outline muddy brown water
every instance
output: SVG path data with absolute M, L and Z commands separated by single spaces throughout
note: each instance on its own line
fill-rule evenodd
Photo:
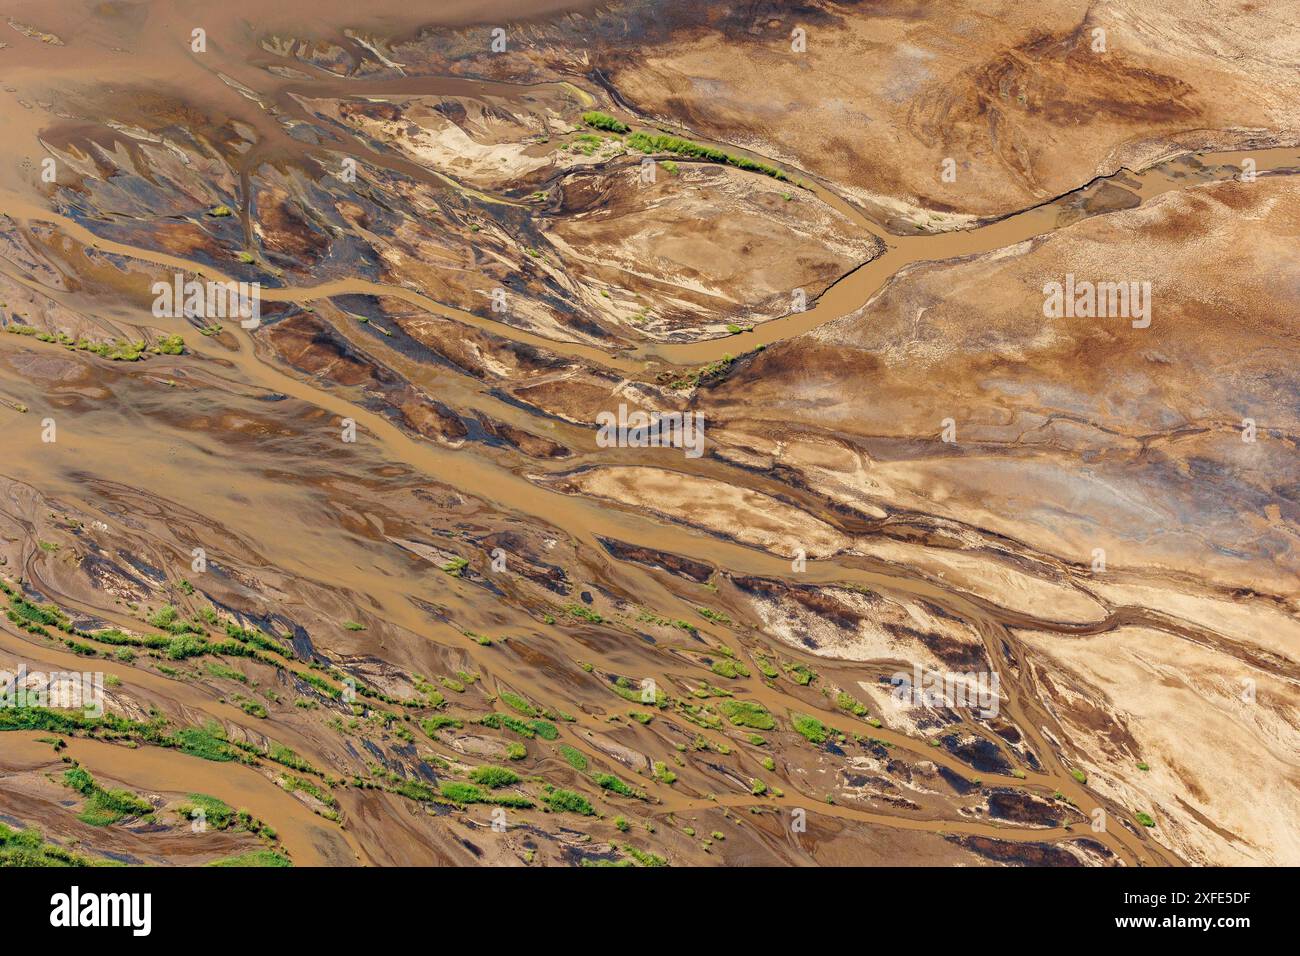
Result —
M 34 429 L 17 446 L 18 477 L 40 480 L 49 493 L 77 498 L 85 494 L 81 481 L 64 467 L 52 467 L 52 457 L 82 469 L 90 461 L 125 485 L 166 487 L 173 498 L 200 510 L 220 527 L 234 530 L 272 555 L 285 572 L 336 584 L 370 596 L 384 611 L 385 617 L 417 634 L 428 632 L 428 621 L 407 599 L 413 588 L 409 570 L 396 559 L 385 560 L 386 573 L 375 574 L 374 556 L 358 553 L 335 534 L 323 552 L 320 540 L 281 535 L 279 521 L 271 521 L 264 505 L 273 503 L 281 513 L 310 512 L 310 506 L 287 503 L 302 494 L 253 469 L 234 473 L 193 468 L 189 456 L 175 456 L 169 435 L 147 432 L 129 446 L 105 446 L 100 437 L 110 424 L 83 430 L 75 420 L 63 428 L 57 448 L 41 445 Z M 643 547 L 686 553 L 739 573 L 781 576 L 789 569 L 786 560 L 682 528 L 545 490 L 503 468 L 463 453 L 444 450 L 414 438 L 379 416 L 360 409 L 332 393 L 304 384 L 256 358 L 251 350 L 242 349 L 232 357 L 240 382 L 252 382 L 357 420 L 371 456 L 405 465 L 505 507 L 522 510 L 584 543 L 594 553 L 599 546 L 594 535 L 611 536 Z M 812 562 L 802 579 L 816 583 L 858 583 L 890 594 L 924 597 L 982 626 L 992 641 L 1002 632 L 997 616 L 960 595 L 903 572 L 870 572 L 826 562 Z M 1059 767 L 1029 777 L 1023 784 L 1064 793 L 1088 811 L 1094 799 Z M 691 608 L 641 574 L 635 588 L 646 604 L 674 614 L 691 615 Z M 961 773 L 960 761 L 901 734 L 881 730 L 875 735 Z M 790 701 L 754 680 L 736 688 L 737 693 L 782 714 Z M 534 699 L 547 700 L 554 696 L 543 676 L 524 673 L 511 673 L 510 682 Z M 443 595 L 444 602 L 467 617 L 475 612 L 473 593 Z M 1112 849 L 1133 861 L 1151 857 L 1139 847 L 1125 844 L 1127 835 L 1119 831 Z M 1051 765 L 1051 750 L 1034 730 L 1036 714 L 1022 724 L 1038 752 Z M 469 651 L 482 671 L 493 672 L 493 662 L 477 649 Z M 532 628 L 500 627 L 497 632 L 531 639 Z M 665 808 L 696 806 L 689 798 L 668 795 Z M 973 825 L 987 836 L 1005 837 L 1004 828 Z M 240 501 L 230 499 L 231 483 L 240 490 Z M 1052 631 L 1053 622 L 1041 621 L 1038 626 Z M 223 364 L 232 358 L 224 352 L 218 355 Z M 1015 685 L 1008 688 L 1014 706 Z
M 230 806 L 271 824 L 295 864 L 308 866 L 350 865 L 363 857 L 346 832 L 316 816 L 299 801 L 254 769 L 236 763 L 216 763 L 173 751 L 152 747 L 129 747 L 86 738 L 70 738 L 62 755 L 76 760 L 93 775 L 128 780 L 133 788 L 182 799 L 193 792 L 217 797 Z M 60 758 L 53 755 L 49 744 L 39 742 L 40 733 L 30 732 L 10 732 L 3 739 L 6 756 L 29 761 L 46 755 L 52 765 L 63 768 Z
M 241 450 L 214 436 L 162 425 L 142 432 L 124 399 L 146 396 L 149 377 L 193 370 L 199 387 L 284 394 L 326 414 L 321 427 L 333 429 L 343 417 L 358 422 L 361 461 L 330 458 L 327 469 L 365 483 L 368 461 L 400 466 L 403 472 L 464 490 L 498 511 L 554 530 L 589 553 L 600 554 L 599 536 L 696 558 L 737 573 L 788 577 L 788 560 L 725 539 L 542 487 L 528 476 L 541 470 L 427 443 L 338 392 L 277 366 L 255 334 L 234 329 L 235 349 L 202 339 L 185 358 L 151 360 L 146 369 L 119 372 L 120 405 L 59 414 L 62 429 L 57 447 L 42 444 L 36 428 L 7 431 L 7 474 L 55 496 L 95 506 L 84 480 L 87 470 L 135 488 L 165 488 L 169 500 L 192 509 L 271 556 L 281 572 L 370 597 L 387 619 L 413 637 L 430 632 L 427 616 L 408 599 L 415 588 L 408 560 L 326 527 L 310 535 L 285 535 L 284 524 L 307 529 L 322 500 L 310 483 L 290 484 L 260 464 L 215 468 L 212 463 Z M 1051 233 L 1076 194 L 976 228 L 935 235 L 895 235 L 823 184 L 803 175 L 812 193 L 885 243 L 885 253 L 834 283 L 807 311 L 772 320 L 741 336 L 682 344 L 648 343 L 618 354 L 582 343 L 558 341 L 443 305 L 411 289 L 356 279 L 262 291 L 267 301 L 307 303 L 349 294 L 382 295 L 566 358 L 637 378 L 651 365 L 700 366 L 760 345 L 773 345 L 859 310 L 907 266 L 980 254 Z M 357 82 L 305 69 L 313 78 L 273 82 L 215 43 L 212 62 L 195 61 L 178 38 L 188 19 L 161 16 L 152 8 L 138 31 L 141 44 L 157 47 L 149 69 L 169 83 L 188 83 L 195 104 L 248 122 L 260 138 L 239 171 L 245 179 L 257 161 L 306 155 L 308 148 L 285 134 L 283 125 L 214 74 L 221 71 L 259 92 L 283 116 L 306 118 L 295 97 L 309 95 L 457 95 L 519 97 L 531 88 L 459 78 L 417 77 Z M 82 763 L 151 790 L 211 793 L 274 824 L 298 863 L 348 862 L 365 856 L 343 835 L 252 768 L 211 764 L 171 752 L 75 740 L 70 750 Z M 1026 620 L 899 568 L 865 568 L 829 560 L 809 563 L 804 583 L 855 583 L 898 597 L 923 597 L 975 624 L 993 661 L 1013 628 Z M 1092 836 L 1130 863 L 1177 863 L 1176 858 L 1146 836 L 1113 825 L 1106 834 L 1059 830 L 1017 830 L 985 823 L 825 806 L 818 812 L 892 826 L 1018 840 L 1054 840 Z M 31 83 L 45 69 L 89 82 L 94 68 L 108 64 L 107 81 L 139 83 L 142 57 L 95 57 L 93 66 L 73 61 L 115 34 L 100 24 L 49 23 L 32 9 L 31 21 L 68 36 L 67 48 L 21 45 L 10 59 L 16 81 Z M 33 197 L 29 175 L 13 165 L 0 179 L 0 212 L 29 227 L 44 222 L 85 246 L 217 280 L 229 278 L 194 260 L 99 238 L 90 226 L 53 213 Z M 1300 150 L 1288 148 L 1198 155 L 1194 166 L 1177 157 L 1141 172 L 1120 171 L 1112 180 L 1142 201 L 1199 182 L 1232 177 L 1250 157 L 1261 173 L 1300 167 Z M 1007 678 L 1008 716 L 1024 733 L 1045 767 L 1021 781 L 999 778 L 998 783 L 1062 793 L 1086 813 L 1102 804 L 1071 777 L 1041 730 L 1054 723 L 1023 685 Z M 620 566 L 649 606 L 688 613 L 691 606 L 650 575 Z M 439 172 L 350 143 L 339 149 L 426 181 L 463 188 Z M 658 808 L 666 812 L 762 805 L 761 798 L 731 795 L 710 802 L 691 794 L 668 792 Z M 914 756 L 968 775 L 968 766 L 921 741 L 884 729 L 872 732 Z M 150 690 L 229 720 L 234 710 L 150 674 Z M 753 677 L 736 683 L 737 694 L 784 715 L 792 700 Z M 14 139 L 40 135 L 39 113 L 5 103 Z M 542 673 L 511 672 L 510 682 L 540 701 L 554 696 Z M 459 587 L 440 597 L 466 621 L 481 613 L 473 591 Z M 213 15 L 213 38 L 245 36 L 237 18 L 225 12 Z M 497 670 L 487 650 L 471 646 L 464 651 L 487 674 Z M 526 622 L 498 626 L 498 633 L 536 640 Z M 93 310 L 91 299 L 41 288 L 41 292 Z M 445 23 L 462 21 L 477 4 L 449 6 Z M 2 336 L 4 353 L 39 345 Z M 582 714 L 575 729 L 603 729 L 604 721 Z M 577 657 L 584 646 L 562 634 L 554 639 Z M 556 83 L 549 89 L 582 100 L 586 91 Z M 23 398 L 34 409 L 43 409 L 43 396 L 33 387 Z M 1069 633 L 1051 620 L 1033 620 L 1036 629 Z M 17 653 L 26 639 L 6 633 L 6 645 Z M 538 14 L 567 4 L 535 3 L 527 9 Z M 424 388 L 453 387 L 424 375 Z M 289 741 L 310 754 L 310 741 Z M 501 198 L 467 191 L 485 202 Z
M 348 277 L 314 285 L 262 289 L 263 301 L 306 303 L 352 294 L 393 297 L 417 307 L 545 351 L 631 376 L 643 374 L 650 365 L 702 366 L 746 350 L 774 345 L 864 308 L 885 285 L 909 266 L 975 256 L 1055 232 L 1064 206 L 1074 193 L 1061 199 L 976 228 L 923 236 L 895 236 L 856 212 L 856 223 L 886 243 L 886 252 L 848 273 L 819 296 L 810 308 L 761 323 L 742 335 L 679 344 L 649 343 L 619 353 L 576 342 L 558 340 L 445 305 L 407 287 Z M 1136 174 L 1117 173 L 1131 192 L 1145 202 L 1163 194 L 1199 182 L 1222 180 L 1239 176 L 1243 160 L 1254 160 L 1260 174 L 1300 169 L 1300 149 L 1291 147 L 1198 155 L 1199 175 L 1191 176 L 1179 158 Z M 93 248 L 192 273 L 211 281 L 233 281 L 231 277 L 204 263 L 100 238 L 86 227 L 12 194 L 0 196 L 0 213 L 27 224 L 48 223 Z M 819 185 L 816 194 L 843 209 L 844 202 Z

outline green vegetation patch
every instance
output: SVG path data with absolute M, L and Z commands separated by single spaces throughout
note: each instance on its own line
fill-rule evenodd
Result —
M 797 713 L 791 713 L 793 729 L 814 744 L 820 745 L 828 739 L 829 733 L 828 728 L 817 718 L 807 714 Z
M 93 826 L 108 826 L 128 817 L 139 817 L 153 812 L 153 805 L 125 790 L 107 790 L 99 786 L 90 774 L 81 767 L 77 766 L 66 771 L 63 780 L 64 784 L 86 798 L 86 805 L 78 817 L 81 821 Z
M 567 745 L 561 745 L 559 751 L 562 757 L 571 767 L 580 772 L 585 772 L 588 766 L 588 762 L 586 756 L 582 752 L 571 746 Z
M 530 725 L 535 732 L 537 736 L 545 740 L 552 741 L 558 738 L 559 734 L 557 727 L 551 722 L 544 720 L 538 719 L 530 722 Z
M 725 354 L 719 359 L 714 361 L 671 381 L 669 387 L 680 390 L 694 388 L 700 385 L 721 380 L 730 371 L 735 361 L 735 357 L 729 354 Z
M 720 149 L 668 134 L 649 134 L 637 131 L 626 138 L 627 147 L 647 154 L 663 152 L 729 165 L 739 169 L 755 172 L 783 181 L 791 181 L 784 171 L 765 163 L 728 153 Z
M 612 690 L 625 700 L 649 705 L 651 701 L 644 699 L 645 692 L 626 677 L 619 676 L 610 685 Z M 669 703 L 667 694 L 656 686 L 654 692 L 654 698 L 653 705 L 661 709 L 667 707 Z
M 746 678 L 750 676 L 748 669 L 738 662 L 730 659 L 723 659 L 714 662 L 711 668 L 711 672 L 719 676 L 732 679 L 741 678 Z
M 500 700 L 512 709 L 519 713 L 529 717 L 536 716 L 538 712 L 536 708 L 525 699 L 511 692 L 501 692 L 499 696 Z
M 758 730 L 772 730 L 776 728 L 776 721 L 772 716 L 762 705 L 755 702 L 731 699 L 725 699 L 717 703 L 717 708 L 733 725 Z
M 643 800 L 649 799 L 644 792 L 631 786 L 614 774 L 608 773 L 600 773 L 594 775 L 592 779 L 603 789 L 631 798 Z
M 315 769 L 307 760 L 285 745 L 272 743 L 268 751 L 263 755 L 274 762 L 298 771 L 310 773 L 318 773 Z
M 844 691 L 840 691 L 836 697 L 836 706 L 840 709 L 859 717 L 865 717 L 868 712 L 867 707 L 858 700 Z
M 594 128 L 616 133 L 623 134 L 629 131 L 630 127 L 609 114 L 598 111 L 590 111 L 582 114 L 582 122 Z
M 248 678 L 241 672 L 222 663 L 214 661 L 209 661 L 204 664 L 205 670 L 214 677 L 235 680 L 241 683 L 248 684 Z
M 520 776 L 512 770 L 503 767 L 486 765 L 474 768 L 470 775 L 470 779 L 475 783 L 493 789 L 516 784 L 521 780 Z
M 451 781 L 441 785 L 441 792 L 443 796 L 458 803 L 474 803 L 483 801 L 487 796 L 478 786 L 468 783 Z
M 228 637 L 238 642 L 250 644 L 257 648 L 275 653 L 283 657 L 292 658 L 292 652 L 279 643 L 268 637 L 259 630 L 242 628 L 232 621 L 227 621 L 225 630 Z M 314 675 L 299 675 L 309 682 L 336 697 L 341 695 L 341 691 Z
M 211 867 L 281 868 L 294 866 L 289 858 L 275 851 L 263 849 L 211 862 L 207 865 Z
M 223 830 L 234 824 L 236 817 L 235 811 L 227 804 L 218 798 L 209 795 L 193 793 L 188 795 L 188 801 L 177 807 L 177 812 L 188 819 L 194 819 L 200 812 L 207 825 L 215 829 Z
M 731 619 L 725 613 L 705 607 L 700 607 L 696 609 L 700 615 L 711 621 L 721 624 L 731 624 Z
M 565 606 L 564 611 L 568 614 L 594 624 L 601 624 L 604 620 L 603 616 L 589 609 L 581 604 L 570 604 Z
M 706 729 L 716 730 L 722 727 L 722 720 L 705 706 L 693 704 L 678 700 L 678 709 L 682 716 L 689 721 Z
M 163 337 L 160 341 L 150 350 L 158 354 L 177 355 L 183 354 L 184 350 L 183 338 L 178 334 Z M 124 358 L 126 353 L 122 353 L 121 349 L 117 350 Z M 107 357 L 114 358 L 111 354 Z
M 259 702 L 245 698 L 237 697 L 236 702 L 247 715 L 260 719 L 265 719 L 269 716 L 266 708 Z
M 668 861 L 665 858 L 651 852 L 641 850 L 629 844 L 624 844 L 622 849 L 635 859 L 638 865 L 646 867 L 664 867 L 668 865 Z
M 17 831 L 0 822 L 0 867 L 85 867 L 100 863 L 80 856 L 53 844 L 47 843 L 39 831 L 32 829 Z
M 530 739 L 536 737 L 536 732 L 526 723 L 513 716 L 494 712 L 479 717 L 475 722 L 481 725 L 495 729 L 508 729 L 520 735 Z
M 175 744 L 182 752 L 207 760 L 221 762 L 237 759 L 237 752 L 227 740 L 224 730 L 215 722 L 210 722 L 204 727 L 193 727 L 181 728 L 172 735 Z
M 782 665 L 788 677 L 794 682 L 802 686 L 808 686 L 817 678 L 817 674 L 803 664 L 794 662 L 789 662 Z
M 549 809 L 554 812 L 567 812 L 587 816 L 595 816 L 596 812 L 587 799 L 574 791 L 562 789 L 553 789 L 544 798 L 544 802 Z
M 174 605 L 167 604 L 146 618 L 150 625 L 169 632 L 175 635 L 183 635 L 190 634 L 201 635 L 205 632 L 199 624 L 185 621 L 180 618 L 180 613 Z

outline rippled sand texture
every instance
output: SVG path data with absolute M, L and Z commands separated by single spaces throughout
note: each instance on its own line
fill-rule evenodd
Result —
M 22 828 L 78 861 L 327 865 L 1160 865 L 1300 863 L 1300 587 L 1297 330 L 1300 325 L 1300 19 L 1291 7 L 1213 2 L 837 3 L 538 2 L 372 3 L 18 3 L 0 25 L 0 602 L 0 672 L 103 674 L 104 718 L 47 707 L 0 709 L 0 855 Z M 260 282 L 262 324 L 155 310 L 152 286 L 182 280 Z M 703 452 L 601 443 L 596 424 L 620 408 L 704 415 Z M 1044 315 L 1045 284 L 1068 279 L 1146 288 L 1150 315 Z M 896 694 L 898 673 L 998 679 L 984 705 Z M 732 157 L 729 163 L 672 152 L 653 136 L 684 139 Z M 69 787 L 75 764 L 97 789 Z

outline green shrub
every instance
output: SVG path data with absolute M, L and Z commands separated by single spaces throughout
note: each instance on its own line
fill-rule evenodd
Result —
M 587 799 L 580 794 L 569 790 L 555 789 L 545 796 L 544 801 L 549 809 L 555 812 L 568 812 L 586 816 L 595 816 L 595 811 Z
M 205 640 L 193 635 L 183 635 L 174 638 L 169 642 L 165 651 L 168 658 L 174 660 L 181 660 L 193 657 L 202 656 L 209 652 L 209 646 Z
M 735 679 L 738 678 L 746 678 L 750 676 L 749 671 L 743 665 L 736 661 L 728 659 L 722 659 L 714 662 L 711 668 L 712 673 L 725 678 Z
M 153 812 L 153 805 L 125 790 L 105 790 L 96 783 L 90 774 L 80 767 L 73 767 L 64 773 L 64 784 L 88 799 L 87 803 L 79 817 L 81 821 L 94 826 L 108 826 L 128 817 L 138 817 Z
M 421 722 L 421 727 L 427 735 L 432 737 L 436 735 L 436 731 L 448 727 L 455 729 L 459 729 L 463 727 L 462 721 L 445 715 L 432 715 Z
M 600 773 L 593 776 L 593 780 L 602 788 L 618 794 L 624 796 L 643 800 L 647 798 L 645 793 L 632 787 L 616 775 L 608 773 Z
M 470 779 L 475 783 L 493 789 L 516 784 L 521 780 L 520 776 L 513 771 L 502 767 L 485 765 L 474 768 L 470 775 Z
M 292 867 L 292 863 L 286 856 L 274 851 L 264 849 L 211 862 L 207 865 L 211 867 L 236 867 L 259 868 Z
M 485 796 L 482 790 L 474 784 L 453 781 L 442 784 L 441 789 L 442 796 L 459 803 L 474 803 L 483 801 Z
M 728 153 L 720 149 L 701 144 L 672 135 L 636 132 L 627 137 L 626 143 L 627 147 L 646 154 L 662 152 L 702 159 L 735 167 L 744 170 L 760 173 L 782 181 L 789 181 L 787 174 L 771 165 Z
M 594 624 L 598 624 L 603 623 L 604 619 L 600 614 L 593 611 L 580 604 L 568 604 L 564 609 L 566 613 Z
M 510 692 L 502 692 L 499 696 L 503 703 L 520 713 L 526 716 L 535 716 L 537 712 L 533 705 L 520 696 Z
M 94 865 L 94 861 L 81 857 L 53 844 L 46 843 L 39 831 L 33 830 L 16 831 L 0 822 L 0 867 L 84 867 Z
M 595 111 L 590 111 L 582 114 L 582 121 L 587 125 L 599 129 L 620 134 L 628 132 L 629 126 L 606 113 Z
M 663 867 L 668 865 L 666 859 L 653 853 L 647 851 L 643 851 L 630 845 L 625 844 L 622 849 L 633 857 L 639 865 L 647 867 Z
M 531 739 L 539 735 L 537 724 L 542 724 L 549 728 L 554 735 L 545 739 L 554 739 L 559 734 L 554 726 L 544 721 L 525 722 L 514 716 L 493 712 L 478 718 L 477 723 L 495 729 L 507 729 L 527 739 Z
M 181 728 L 172 735 L 172 739 L 181 752 L 212 761 L 229 761 L 235 759 L 236 752 L 227 741 L 224 732 L 218 724 L 211 722 L 203 728 L 193 727 Z
M 188 802 L 177 806 L 177 812 L 187 819 L 193 819 L 198 811 L 202 811 L 203 817 L 208 826 L 218 830 L 224 830 L 236 821 L 235 811 L 221 799 L 203 794 L 193 793 L 188 795 Z
M 810 715 L 798 713 L 792 713 L 792 728 L 814 744 L 822 744 L 828 737 L 828 729 L 821 721 Z
M 166 336 L 160 340 L 154 348 L 157 353 L 169 355 L 179 355 L 184 353 L 184 344 L 182 336 L 178 334 L 174 334 Z
M 840 709 L 859 717 L 865 716 L 868 712 L 866 706 L 856 699 L 844 691 L 840 691 L 837 695 L 836 700 L 836 706 Z
M 396 787 L 397 793 L 409 799 L 425 802 L 433 801 L 437 795 L 430 786 L 422 781 L 414 779 L 404 779 Z
M 273 652 L 287 658 L 293 656 L 291 652 L 256 629 L 245 629 L 240 627 L 232 621 L 228 621 L 225 627 L 227 636 L 242 643 L 249 643 L 261 649 Z M 316 675 L 299 675 L 328 694 L 337 698 L 341 696 L 341 692 Z
M 725 699 L 717 702 L 716 707 L 733 725 L 758 730 L 773 730 L 776 726 L 775 720 L 772 716 L 762 705 L 755 702 L 731 699 Z
M 562 745 L 559 749 L 560 754 L 571 767 L 581 772 L 585 772 L 588 766 L 587 758 L 581 752 L 569 745 Z
M 266 756 L 274 762 L 302 772 L 317 773 L 315 769 L 308 761 L 286 746 L 279 744 L 272 744 Z

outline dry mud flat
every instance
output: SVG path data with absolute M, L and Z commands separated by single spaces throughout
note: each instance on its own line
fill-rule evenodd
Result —
M 990 8 L 958 1 L 920 9 L 910 3 L 885 3 L 863 15 L 832 3 L 794 10 L 709 6 L 705 24 L 684 24 L 665 45 L 644 56 L 611 56 L 605 73 L 626 98 L 648 112 L 675 115 L 687 125 L 792 161 L 905 224 L 929 230 L 1007 213 L 1069 191 L 1099 173 L 1148 162 L 1176 145 L 1232 148 L 1277 130 L 1281 144 L 1296 134 L 1295 75 L 1279 52 L 1297 43 L 1295 10 L 1235 9 L 1228 24 L 1212 3 L 1152 8 L 1146 3 L 1009 3 Z M 806 53 L 792 53 L 788 37 L 797 26 L 807 31 Z M 955 182 L 938 175 L 948 157 L 956 164 Z M 764 96 L 747 95 L 758 84 Z
M 728 425 L 713 435 L 798 474 L 797 483 L 869 518 L 888 512 L 894 521 L 857 545 L 864 554 L 916 568 L 1015 610 L 1088 623 L 1109 609 L 1140 605 L 1194 626 L 1189 634 L 1125 628 L 1106 638 L 1035 635 L 1033 650 L 1051 660 L 1041 684 L 1079 750 L 1110 761 L 1112 774 L 1147 760 L 1136 743 L 1159 725 L 1166 765 L 1178 764 L 1179 797 L 1154 800 L 1180 818 L 1178 841 L 1191 858 L 1206 862 L 1244 859 L 1242 846 L 1268 847 L 1260 861 L 1287 860 L 1286 839 L 1248 837 L 1241 831 L 1280 825 L 1295 809 L 1258 800 L 1258 794 L 1295 792 L 1297 592 L 1297 384 L 1293 370 L 1272 363 L 1294 340 L 1297 274 L 1290 250 L 1300 232 L 1300 198 L 1292 176 L 1168 193 L 1143 209 L 1112 214 L 996 254 L 909 270 L 863 311 L 768 352 L 711 392 L 709 410 Z M 1060 273 L 1112 274 L 1118 265 L 1152 282 L 1152 325 L 1137 330 L 1125 318 L 1047 320 L 1024 291 Z M 1203 783 L 1201 775 L 1232 777 L 1224 762 L 1240 759 L 1251 766 L 1249 790 Z M 1277 680 L 1271 692 L 1248 702 L 1239 699 L 1244 687 Z M 1183 707 L 1158 703 L 1163 688 L 1185 688 Z M 1100 660 L 1132 656 L 1127 682 Z M 956 419 L 957 443 L 941 442 L 942 420 Z M 1258 440 L 1242 442 L 1242 419 L 1258 420 Z M 1197 280 L 1209 260 L 1217 264 L 1212 288 Z M 1227 733 L 1216 711 L 1225 707 L 1238 729 Z M 1105 552 L 1105 574 L 1090 568 L 1097 547 Z M 847 377 L 863 386 L 855 395 L 833 385 Z M 1197 801 L 1223 801 L 1213 813 Z
M 1033 206 L 1125 165 L 1138 170 L 1182 146 L 1204 150 L 1294 142 L 1294 27 L 1285 11 L 1156 5 L 871 6 L 642 3 L 507 10 L 451 5 L 434 24 L 397 5 L 259 9 L 239 2 L 210 15 L 207 52 L 193 54 L 167 3 L 68 15 L 21 3 L 5 64 L 6 168 L 0 181 L 0 408 L 6 444 L 0 491 L 0 670 L 104 670 L 109 722 L 49 714 L 1 736 L 0 819 L 86 857 L 189 865 L 249 856 L 306 864 L 573 865 L 919 864 L 1096 866 L 1296 862 L 1297 734 L 1295 248 L 1300 201 L 1285 156 L 1250 183 L 1233 167 L 1177 162 L 1150 180 L 1126 173 L 1004 224 L 919 238 Z M 150 284 L 177 273 L 264 282 L 263 326 L 150 314 Z M 707 454 L 597 444 L 594 421 L 619 405 L 705 414 Z M 1151 322 L 1044 316 L 1044 285 L 1067 279 L 1150 282 Z M 96 827 L 62 776 L 67 759 L 155 809 Z M 1001 678 L 981 707 L 901 697 L 893 678 L 916 672 Z M 781 176 L 664 153 L 647 183 L 634 133 L 678 135 L 778 169 Z M 271 827 L 195 833 L 179 809 L 199 789 Z M 623 133 L 583 123 L 592 106 L 617 114 Z M 508 50 L 486 47 L 499 12 Z M 789 50 L 793 26 L 807 28 L 806 52 Z M 791 316 L 795 288 L 817 306 Z M 958 154 L 955 184 L 937 173 Z
M 1039 240 L 964 261 L 918 266 L 899 277 L 865 309 L 763 354 L 708 394 L 707 409 L 755 450 L 789 462 L 791 449 L 819 443 L 829 451 L 807 453 L 817 487 L 864 506 L 899 508 L 954 519 L 1031 545 L 1075 564 L 1088 562 L 1093 547 L 1106 548 L 1111 566 L 1158 567 L 1293 597 L 1297 570 L 1295 519 L 1297 383 L 1294 368 L 1275 365 L 1294 337 L 1296 268 L 1290 250 L 1300 230 L 1300 197 L 1293 176 L 1229 183 L 1166 194 L 1148 206 L 1091 220 Z M 1151 283 L 1151 327 L 1136 329 L 1127 317 L 1045 319 L 1039 287 L 1072 271 L 1080 276 L 1113 274 L 1120 268 Z M 1195 281 L 1208 260 L 1217 264 L 1213 287 Z M 936 442 L 948 417 L 955 421 L 956 443 Z M 1256 422 L 1258 440 L 1242 441 L 1243 418 Z M 862 386 L 854 393 L 837 387 L 845 376 Z
M 1290 144 L 1299 126 L 1294 69 L 1300 30 L 1293 8 L 1215 3 L 1005 1 L 992 5 L 956 0 L 921 6 L 906 0 L 859 6 L 829 2 L 803 4 L 629 0 L 513 27 L 505 54 L 485 51 L 478 27 L 395 39 L 388 50 L 406 71 L 545 80 L 573 74 L 594 76 L 617 101 L 644 116 L 787 163 L 839 188 L 901 229 L 940 230 L 1010 213 L 1069 191 L 1099 174 L 1146 165 L 1180 148 L 1223 149 Z M 956 164 L 956 180 L 939 176 L 948 158 Z

